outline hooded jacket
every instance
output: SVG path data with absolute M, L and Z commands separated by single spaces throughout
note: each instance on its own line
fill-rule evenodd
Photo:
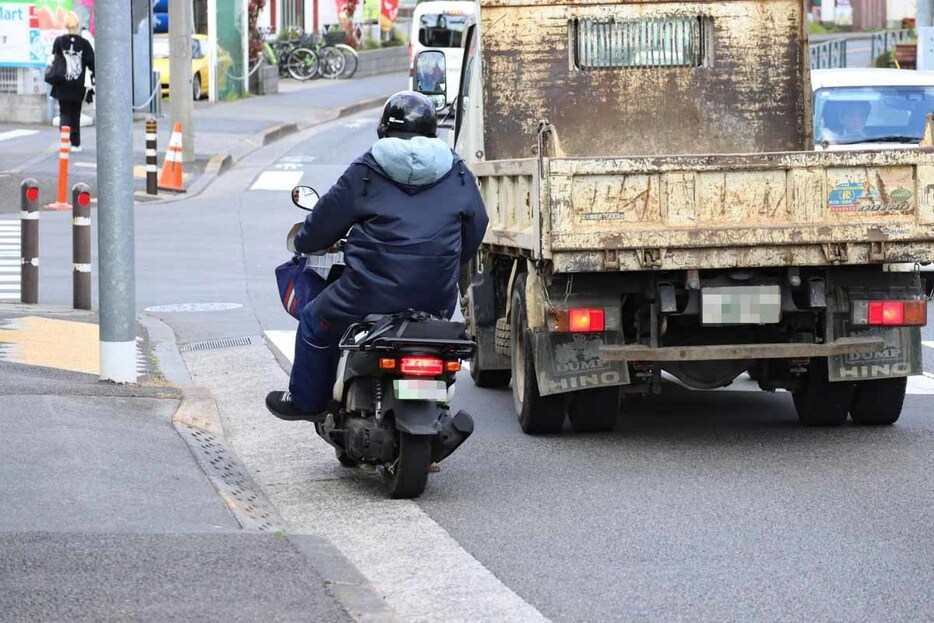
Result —
M 460 267 L 476 254 L 488 224 L 488 217 L 475 179 L 462 160 L 441 140 L 417 136 L 411 139 L 388 138 L 380 140 L 344 172 L 333 187 L 319 200 L 295 238 L 295 247 L 299 252 L 310 253 L 328 249 L 346 234 L 347 240 L 344 256 L 346 267 L 340 278 L 316 298 L 317 311 L 324 321 L 339 328 L 373 313 L 396 313 L 410 308 L 446 317 L 453 313 L 457 300 L 457 283 Z

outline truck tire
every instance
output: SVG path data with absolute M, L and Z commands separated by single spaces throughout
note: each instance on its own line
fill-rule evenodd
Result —
M 511 370 L 504 370 L 500 369 L 492 370 L 485 370 L 480 366 L 478 358 L 474 357 L 470 363 L 470 375 L 475 385 L 481 388 L 499 389 L 507 387 L 511 379 Z
M 621 390 L 617 387 L 582 390 L 574 393 L 571 397 L 568 413 L 569 420 L 574 430 L 579 433 L 588 433 L 611 432 L 615 429 L 620 407 Z
M 873 380 L 865 380 L 856 382 L 850 413 L 853 423 L 861 425 L 891 425 L 898 420 L 903 406 L 907 385 L 907 377 Z
M 565 401 L 563 395 L 541 397 L 535 371 L 531 332 L 527 328 L 526 306 L 524 297 L 526 277 L 524 273 L 517 277 L 512 294 L 511 313 L 511 337 L 512 387 L 515 409 L 521 429 L 527 434 L 538 434 L 561 433 L 565 418 Z
M 828 366 L 826 358 L 811 358 L 808 371 L 801 387 L 793 392 L 793 398 L 800 423 L 809 426 L 839 426 L 845 423 L 853 400 L 854 384 L 849 382 L 830 382 L 828 378 Z

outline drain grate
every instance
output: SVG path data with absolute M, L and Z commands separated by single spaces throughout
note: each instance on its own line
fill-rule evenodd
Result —
M 251 337 L 239 337 L 237 338 L 226 338 L 199 342 L 183 345 L 179 350 L 183 352 L 201 351 L 252 345 L 253 341 Z

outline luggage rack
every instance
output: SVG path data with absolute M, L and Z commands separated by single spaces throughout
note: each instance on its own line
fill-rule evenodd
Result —
M 351 325 L 345 332 L 339 343 L 340 350 L 368 352 L 388 352 L 411 351 L 429 349 L 436 351 L 445 356 L 457 357 L 459 359 L 471 359 L 476 351 L 476 341 L 466 339 L 409 338 L 390 334 L 390 330 L 404 328 L 404 326 L 393 322 L 388 322 L 374 333 L 373 329 L 380 321 L 363 321 Z M 369 333 L 358 341 L 354 338 L 361 332 Z

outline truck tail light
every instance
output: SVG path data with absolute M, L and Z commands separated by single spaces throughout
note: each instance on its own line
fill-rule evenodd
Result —
M 401 359 L 400 371 L 403 375 L 421 377 L 431 377 L 441 375 L 444 371 L 444 364 L 441 359 L 434 357 L 405 357 Z
M 565 310 L 559 310 L 556 312 L 557 320 L 555 331 L 560 332 L 583 333 L 588 332 L 604 332 L 606 329 L 606 314 L 604 309 L 600 308 L 570 308 Z
M 927 314 L 927 302 L 922 300 L 902 301 L 868 301 L 863 300 L 852 302 L 852 319 L 854 324 L 872 326 L 926 326 Z

